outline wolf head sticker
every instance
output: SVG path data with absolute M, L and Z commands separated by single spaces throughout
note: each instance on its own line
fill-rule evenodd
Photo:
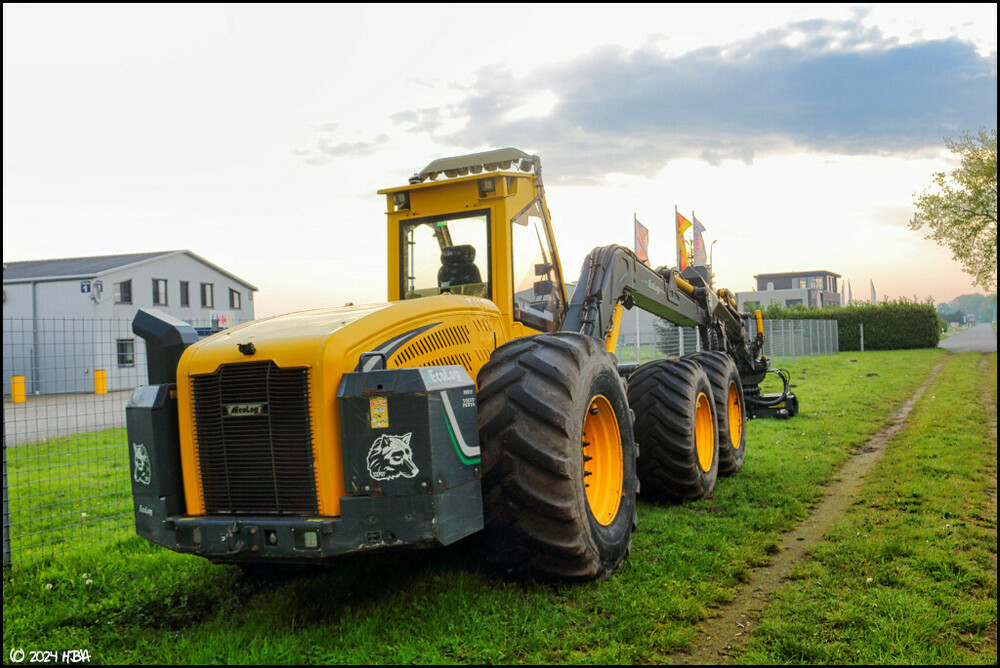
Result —
M 420 472 L 413 460 L 413 453 L 409 445 L 412 432 L 401 436 L 384 434 L 374 441 L 367 456 L 367 468 L 372 479 L 380 481 L 390 480 L 401 477 L 413 478 Z
M 145 485 L 149 485 L 151 481 L 151 464 L 147 449 L 144 444 L 138 443 L 133 443 L 134 459 L 134 478 L 136 482 Z

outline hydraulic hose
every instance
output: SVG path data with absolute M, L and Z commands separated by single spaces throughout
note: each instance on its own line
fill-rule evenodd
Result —
M 786 401 L 789 393 L 789 387 L 790 375 L 785 369 L 769 369 L 767 373 L 773 373 L 777 375 L 782 379 L 783 385 L 783 392 L 775 398 L 764 399 L 759 395 L 754 395 L 746 394 L 745 401 L 749 404 L 760 407 L 771 407 Z

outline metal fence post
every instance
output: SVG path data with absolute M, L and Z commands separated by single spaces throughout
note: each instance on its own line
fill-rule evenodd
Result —
M 782 321 L 782 361 L 784 362 L 786 356 L 787 350 L 787 334 L 788 326 L 787 328 L 788 321 Z
M 767 346 L 767 354 L 769 358 L 773 358 L 773 342 L 772 338 L 773 334 L 773 323 L 770 319 L 767 322 L 767 333 L 765 341 Z
M 3 408 L 3 427 L 4 431 L 3 446 L 3 504 L 2 511 L 3 517 L 2 521 L 3 565 L 3 569 L 8 569 L 11 565 L 10 518 L 9 514 L 8 493 L 7 458 L 5 406 Z

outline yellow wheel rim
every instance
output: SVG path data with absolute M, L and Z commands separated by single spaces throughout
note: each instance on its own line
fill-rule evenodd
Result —
M 728 394 L 728 425 L 730 438 L 733 448 L 738 449 L 741 445 L 743 423 L 742 414 L 742 408 L 739 398 L 739 391 L 735 382 L 730 382 Z
M 617 418 L 609 401 L 602 395 L 597 395 L 591 399 L 584 421 L 583 445 L 584 481 L 587 500 L 591 512 L 596 521 L 603 526 L 609 526 L 617 515 L 622 496 L 624 475 L 621 440 Z
M 715 427 L 708 395 L 700 392 L 696 400 L 695 417 L 695 442 L 699 465 L 704 472 L 710 471 L 713 463 L 714 455 L 714 431 Z

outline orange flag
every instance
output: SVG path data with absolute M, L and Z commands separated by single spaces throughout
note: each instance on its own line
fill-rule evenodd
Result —
M 683 235 L 693 224 L 675 209 L 677 232 L 677 251 L 678 257 L 677 266 L 680 271 L 684 270 L 688 267 L 687 256 L 687 247 Z

